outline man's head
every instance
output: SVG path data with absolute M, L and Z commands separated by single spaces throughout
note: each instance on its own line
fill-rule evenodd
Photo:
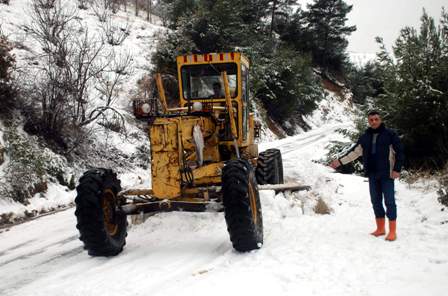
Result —
M 379 112 L 375 110 L 371 110 L 373 111 L 369 111 L 368 116 L 368 122 L 369 126 L 373 129 L 375 129 L 379 128 L 382 122 L 382 120 Z
M 218 98 L 221 97 L 221 86 L 220 82 L 214 82 L 213 85 L 213 89 L 214 97 Z

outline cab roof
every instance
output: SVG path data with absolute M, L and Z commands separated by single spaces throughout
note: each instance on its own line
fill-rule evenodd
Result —
M 226 53 L 214 53 L 194 54 L 178 56 L 177 58 L 177 62 L 179 66 L 186 65 L 200 64 L 215 63 L 224 63 L 233 62 L 242 63 L 247 66 L 249 66 L 249 61 L 242 53 L 236 52 L 230 52 Z

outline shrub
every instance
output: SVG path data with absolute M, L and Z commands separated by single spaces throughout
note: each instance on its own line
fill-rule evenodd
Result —
M 66 170 L 64 160 L 60 157 L 56 157 L 47 149 L 40 146 L 32 137 L 26 136 L 19 130 L 17 122 L 6 127 L 4 135 L 5 145 L 9 160 L 6 165 L 5 174 L 0 183 L 0 196 L 4 197 L 8 197 L 23 204 L 27 204 L 29 199 L 37 193 L 41 193 L 47 191 L 47 181 L 60 181 L 64 175 Z
M 318 79 L 313 73 L 310 59 L 299 55 L 295 51 L 288 48 L 281 48 L 275 52 L 272 58 L 267 58 L 265 64 L 260 60 L 255 63 L 254 76 L 254 84 L 256 85 L 255 96 L 260 99 L 268 111 L 268 114 L 277 122 L 281 124 L 287 129 L 285 122 L 293 117 L 300 117 L 311 113 L 317 107 L 317 103 L 323 98 L 323 92 Z
M 0 113 L 5 114 L 9 113 L 15 104 L 16 91 L 14 85 L 13 81 L 12 72 L 14 68 L 15 62 L 14 56 L 10 53 L 13 47 L 8 41 L 6 37 L 2 34 L 0 29 Z
M 28 141 L 13 128 L 11 126 L 5 133 L 4 135 L 6 147 L 10 160 L 7 165 L 4 178 L 0 184 L 0 192 L 2 196 L 8 197 L 23 204 L 27 204 L 27 200 L 40 191 L 46 190 L 46 186 L 45 171 L 44 167 L 45 159 L 42 154 L 36 152 Z

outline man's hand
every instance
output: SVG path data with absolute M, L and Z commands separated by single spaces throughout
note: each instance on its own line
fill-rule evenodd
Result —
M 400 177 L 400 173 L 395 171 L 392 171 L 391 176 L 392 179 L 398 179 Z
M 334 160 L 328 165 L 332 168 L 335 169 L 339 167 L 340 165 L 341 167 L 341 162 L 337 159 L 335 160 Z

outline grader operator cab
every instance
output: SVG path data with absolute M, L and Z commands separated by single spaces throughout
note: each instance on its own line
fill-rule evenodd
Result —
M 156 212 L 183 211 L 199 212 L 208 211 L 223 211 L 233 247 L 242 252 L 260 248 L 263 243 L 263 230 L 262 213 L 258 190 L 258 184 L 283 184 L 282 156 L 279 149 L 270 149 L 259 154 L 255 140 L 254 117 L 249 110 L 249 61 L 242 54 L 234 52 L 179 56 L 177 61 L 180 103 L 178 108 L 168 108 L 160 74 L 156 76 L 162 110 L 148 115 L 149 133 L 151 152 L 151 167 L 152 189 L 122 189 L 116 175 L 112 170 L 100 168 L 87 171 L 80 179 L 77 189 L 76 206 L 77 227 L 85 247 L 91 256 L 111 256 L 119 254 L 123 249 L 127 232 L 127 215 Z

